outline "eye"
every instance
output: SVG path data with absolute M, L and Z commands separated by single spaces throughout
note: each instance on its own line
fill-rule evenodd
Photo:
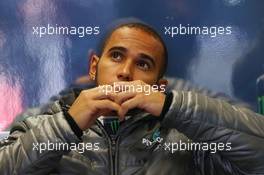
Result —
M 145 70 L 149 70 L 150 68 L 150 66 L 148 62 L 141 60 L 142 61 L 138 61 L 137 65 L 140 69 Z
M 110 55 L 113 60 L 116 61 L 121 61 L 123 56 L 122 53 L 121 53 L 117 51 L 113 51 Z

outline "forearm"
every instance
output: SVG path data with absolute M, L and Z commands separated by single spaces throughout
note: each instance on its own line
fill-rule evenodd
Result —
M 70 150 L 57 148 L 49 149 L 47 148 L 48 144 L 70 143 L 78 143 L 79 139 L 75 135 L 71 129 L 68 123 L 61 112 L 56 114 L 47 116 L 31 117 L 24 121 L 16 125 L 12 128 L 11 133 L 9 137 L 6 141 L 1 144 L 0 153 L 1 160 L 0 167 L 0 171 L 4 174 L 15 174 L 32 173 L 41 172 L 42 175 L 52 170 L 58 163 L 62 155 L 68 152 Z
M 253 112 L 245 108 L 237 107 L 221 100 L 210 98 L 206 96 L 191 92 L 180 92 L 174 92 L 173 102 L 163 121 L 164 126 L 171 128 L 175 128 L 187 136 L 195 142 L 226 143 L 230 142 L 232 149 L 229 151 L 221 151 L 221 155 L 229 161 L 239 167 L 239 168 L 249 172 L 264 172 L 264 166 L 262 165 L 264 160 L 264 146 L 260 146 L 264 144 L 264 117 Z

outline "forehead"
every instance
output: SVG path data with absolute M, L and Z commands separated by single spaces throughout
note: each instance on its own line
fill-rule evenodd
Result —
M 147 54 L 153 57 L 153 58 L 160 59 L 163 57 L 163 51 L 164 53 L 163 47 L 160 41 L 149 33 L 146 32 L 141 29 L 133 27 L 121 27 L 113 32 L 109 38 L 107 42 L 104 50 L 106 51 L 112 48 L 117 46 L 126 48 L 128 51 Z

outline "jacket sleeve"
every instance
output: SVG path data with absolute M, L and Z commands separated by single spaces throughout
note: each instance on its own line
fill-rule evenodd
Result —
M 57 113 L 48 115 L 41 115 L 29 117 L 23 121 L 18 122 L 13 126 L 7 139 L 0 142 L 0 170 L 1 174 L 5 175 L 16 174 L 20 175 L 23 174 L 46 174 L 54 169 L 63 155 L 69 151 L 68 147 L 64 144 L 77 143 L 80 141 L 76 135 L 72 131 L 62 112 Z
M 229 96 L 224 93 L 220 92 L 216 92 L 203 87 L 195 84 L 189 81 L 183 79 L 177 78 L 176 77 L 172 78 L 166 77 L 166 78 L 168 81 L 167 91 L 173 91 L 171 90 L 182 91 L 190 91 L 205 95 L 214 98 L 221 99 L 231 104 L 235 104 L 234 105 L 243 107 L 255 110 L 255 107 L 249 104 L 241 101 L 241 100 L 234 97 L 230 98 Z
M 194 142 L 199 143 L 203 143 L 230 144 L 231 149 L 226 149 L 212 153 L 200 150 L 193 153 L 196 164 L 200 167 L 202 174 L 213 174 L 220 169 L 226 174 L 264 174 L 264 116 L 256 113 L 248 109 L 238 105 L 233 105 L 222 99 L 213 98 L 197 93 L 190 91 L 173 91 L 173 100 L 169 110 L 166 114 L 163 120 L 163 125 L 168 128 L 174 128 L 183 133 Z

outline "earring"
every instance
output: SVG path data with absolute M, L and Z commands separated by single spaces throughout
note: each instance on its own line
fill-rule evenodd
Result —
M 90 74 L 90 76 L 91 80 L 95 80 L 95 78 L 94 74 Z

